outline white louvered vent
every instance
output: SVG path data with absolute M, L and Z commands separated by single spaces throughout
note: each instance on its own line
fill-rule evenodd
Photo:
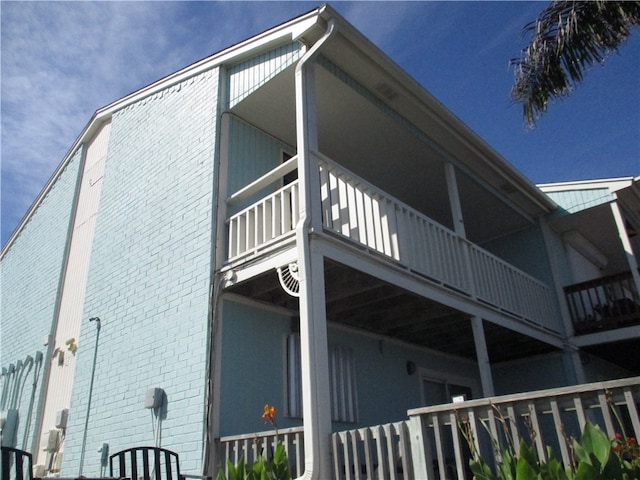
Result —
M 331 395 L 331 412 L 333 421 L 348 422 L 358 422 L 356 376 L 354 356 L 352 348 L 343 346 L 329 345 L 329 367 Z M 287 416 L 297 418 L 302 418 L 302 398 L 301 375 L 300 346 L 300 334 L 292 334 L 287 337 L 286 347 L 287 375 Z
M 278 267 L 277 271 L 281 286 L 288 294 L 294 297 L 299 297 L 299 283 L 298 266 L 297 262 L 293 262 L 283 267 Z

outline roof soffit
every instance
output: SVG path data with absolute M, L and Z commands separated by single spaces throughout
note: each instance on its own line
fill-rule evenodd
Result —
M 495 194 L 515 205 L 528 215 L 535 217 L 555 209 L 556 205 L 520 172 L 494 150 L 425 89 L 342 17 L 335 13 L 340 21 L 337 34 L 323 47 L 322 55 L 346 72 L 399 114 L 414 125 L 433 141 L 438 144 L 454 164 L 471 174 L 477 176 L 493 187 Z

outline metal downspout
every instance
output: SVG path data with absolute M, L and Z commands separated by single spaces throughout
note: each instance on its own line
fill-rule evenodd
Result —
M 324 44 L 333 36 L 337 29 L 335 18 L 330 18 L 324 35 L 304 54 L 295 67 L 295 84 L 297 127 L 298 166 L 301 182 L 300 186 L 301 206 L 300 216 L 296 229 L 296 242 L 300 251 L 299 266 L 302 279 L 309 279 L 311 275 L 311 252 L 309 234 L 312 228 L 312 220 L 310 215 L 312 204 L 311 200 L 309 174 L 311 170 L 310 153 L 312 149 L 317 149 L 317 132 L 310 133 L 307 82 L 305 67 L 307 63 L 315 59 Z M 325 432 L 319 426 L 325 421 L 319 411 L 316 394 L 318 379 L 317 365 L 312 361 L 305 362 L 303 358 L 303 366 L 307 363 L 312 391 L 303 392 L 303 408 L 305 452 L 305 470 L 300 479 L 319 479 L 321 475 L 328 476 L 330 469 L 328 460 L 322 458 L 322 443 L 329 444 L 329 438 L 323 438 Z M 304 294 L 309 301 L 305 301 L 305 312 L 300 312 L 302 321 L 304 313 L 308 324 L 313 321 L 313 290 L 308 288 Z M 311 339 L 308 350 L 315 353 L 315 348 Z M 305 401 L 305 393 L 312 401 Z M 313 360 L 313 354 L 309 354 L 309 360 Z M 301 336 L 301 342 L 306 341 Z M 317 129 L 314 121 L 313 127 Z

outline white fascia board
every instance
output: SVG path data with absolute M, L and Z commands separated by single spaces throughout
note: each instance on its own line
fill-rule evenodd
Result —
M 301 40 L 307 32 L 312 32 L 324 22 L 319 15 L 326 7 L 321 7 L 310 12 L 225 49 L 184 68 L 134 92 L 127 96 L 97 110 L 76 139 L 60 163 L 27 211 L 13 232 L 0 252 L 0 258 L 2 258 L 60 174 L 64 170 L 80 144 L 90 140 L 103 123 L 110 121 L 114 112 L 140 100 L 210 69 L 223 65 L 237 62 L 256 54 L 256 51 L 265 50 L 286 42 Z
M 572 191 L 608 188 L 610 192 L 614 192 L 630 186 L 633 182 L 638 180 L 640 177 L 618 177 L 616 178 L 611 178 L 574 181 L 539 184 L 538 187 L 544 192 Z
M 636 326 L 630 326 L 628 327 L 593 333 L 579 336 L 575 336 L 571 338 L 571 344 L 572 344 L 578 347 L 584 347 L 606 343 L 626 340 L 636 338 L 640 338 L 640 329 Z

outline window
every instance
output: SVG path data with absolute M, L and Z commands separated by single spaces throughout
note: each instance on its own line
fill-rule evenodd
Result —
M 472 400 L 472 389 L 468 386 L 455 384 L 443 379 L 432 378 L 422 375 L 422 390 L 425 405 L 436 405 L 448 403 L 460 400 Z
M 329 376 L 331 393 L 331 413 L 333 421 L 346 422 L 357 422 L 358 417 L 355 363 L 352 349 L 344 346 L 329 345 Z M 291 417 L 302 418 L 302 395 L 301 378 L 300 339 L 299 334 L 292 334 L 287 337 L 286 349 L 287 401 L 287 414 Z

